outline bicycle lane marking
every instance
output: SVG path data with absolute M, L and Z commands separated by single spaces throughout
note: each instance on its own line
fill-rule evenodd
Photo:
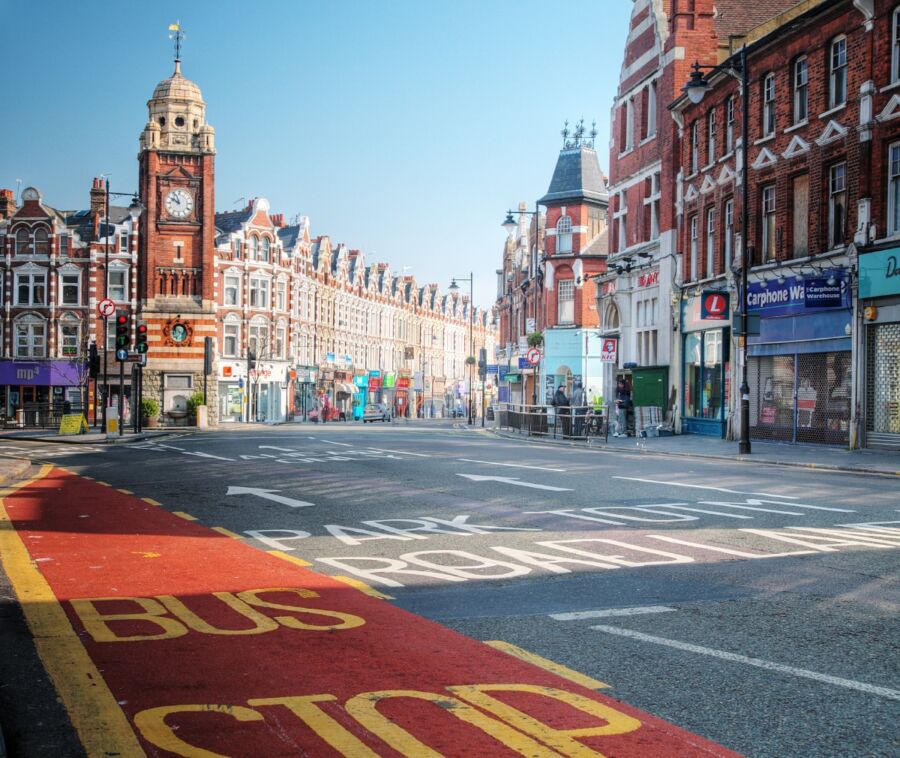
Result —
M 4 495 L 0 508 L 4 560 L 35 636 L 44 631 L 38 647 L 89 754 L 141 752 L 189 756 L 313 754 L 437 756 L 447 754 L 492 755 L 735 756 L 731 751 L 599 693 L 290 562 L 283 561 L 135 497 L 46 466 L 37 478 Z

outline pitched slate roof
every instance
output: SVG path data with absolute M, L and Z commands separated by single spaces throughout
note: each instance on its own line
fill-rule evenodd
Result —
M 292 253 L 301 234 L 301 227 L 298 225 L 281 227 L 276 230 L 277 235 L 282 242 L 283 247 L 286 252 Z
M 245 222 L 249 221 L 252 215 L 252 208 L 248 207 L 237 211 L 221 212 L 215 214 L 215 226 L 221 233 L 229 233 L 239 231 L 241 227 Z
M 564 201 L 591 200 L 599 202 L 608 202 L 608 191 L 605 179 L 600 169 L 596 151 L 590 148 L 583 146 L 561 150 L 547 193 L 537 202 L 541 204 L 552 204 Z

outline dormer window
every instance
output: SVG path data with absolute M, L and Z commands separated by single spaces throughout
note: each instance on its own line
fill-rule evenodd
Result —
M 572 251 L 572 226 L 571 219 L 567 216 L 562 216 L 557 224 L 557 253 L 567 253 Z

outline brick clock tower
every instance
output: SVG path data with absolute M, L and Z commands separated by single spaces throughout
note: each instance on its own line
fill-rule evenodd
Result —
M 180 60 L 176 57 L 174 74 L 158 84 L 148 102 L 149 120 L 140 137 L 139 166 L 140 197 L 145 206 L 141 219 L 138 285 L 139 310 L 148 327 L 148 359 L 144 374 L 144 396 L 159 400 L 162 413 L 176 419 L 183 417 L 187 400 L 193 393 L 204 391 L 204 338 L 216 336 L 214 194 L 214 129 L 205 122 L 205 104 L 198 86 L 181 75 Z M 216 403 L 214 378 L 208 382 L 207 407 L 214 422 Z

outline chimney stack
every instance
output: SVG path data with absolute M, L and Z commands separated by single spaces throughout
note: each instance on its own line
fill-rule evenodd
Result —
M 95 177 L 93 183 L 90 193 L 90 210 L 92 215 L 103 215 L 105 212 L 106 194 L 105 185 L 103 179 Z
M 13 191 L 9 189 L 0 189 L 0 220 L 11 218 L 16 213 L 16 205 Z

